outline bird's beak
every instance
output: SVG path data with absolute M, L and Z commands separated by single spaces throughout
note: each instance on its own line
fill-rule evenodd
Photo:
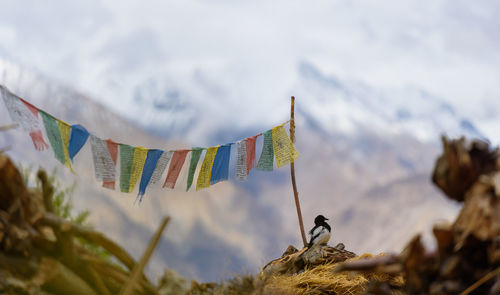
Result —
M 330 220 L 327 218 L 325 218 L 325 220 Z

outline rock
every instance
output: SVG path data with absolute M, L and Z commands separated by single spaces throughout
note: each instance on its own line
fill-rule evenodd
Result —
M 284 257 L 295 253 L 299 251 L 294 247 L 295 246 L 289 245 L 288 247 L 282 255 L 281 257 L 283 258 Z
M 266 278 L 274 274 L 296 274 L 301 272 L 305 269 L 309 269 L 318 265 L 330 263 L 342 262 L 350 258 L 356 257 L 355 253 L 343 249 L 346 247 L 341 243 L 335 247 L 333 247 L 326 245 L 322 245 L 318 244 L 314 245 L 310 248 L 304 248 L 299 251 L 292 246 L 289 246 L 283 254 L 281 258 L 273 260 L 265 265 L 260 275 L 262 278 Z

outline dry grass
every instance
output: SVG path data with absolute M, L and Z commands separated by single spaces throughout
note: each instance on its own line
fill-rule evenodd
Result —
M 390 286 L 398 288 L 404 286 L 404 280 L 401 275 L 395 276 L 379 273 L 365 273 L 350 271 L 346 271 L 334 274 L 334 270 L 340 263 L 330 263 L 313 267 L 299 274 L 291 275 L 276 275 L 265 280 L 264 281 L 254 276 L 247 274 L 238 276 L 230 280 L 217 284 L 214 283 L 202 284 L 193 283 L 192 287 L 189 294 L 206 294 L 229 295 L 251 294 L 255 295 L 296 294 L 308 295 L 319 294 L 347 294 L 351 295 L 364 294 L 367 290 L 370 282 L 383 282 L 389 284 Z M 371 254 L 365 254 L 346 261 L 353 261 L 373 257 Z M 393 294 L 403 294 L 397 291 Z
M 401 287 L 404 283 L 402 276 L 390 276 L 385 274 L 371 273 L 348 272 L 334 273 L 333 270 L 337 267 L 338 263 L 329 263 L 331 264 L 320 265 L 299 274 L 293 275 L 278 275 L 273 277 L 266 281 L 264 289 L 266 294 L 346 294 L 364 294 L 370 281 L 385 282 L 394 287 Z M 354 258 L 348 260 L 349 262 L 373 256 L 369 254 L 367 254 Z

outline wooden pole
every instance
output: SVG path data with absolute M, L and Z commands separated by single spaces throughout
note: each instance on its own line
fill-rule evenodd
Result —
M 294 194 L 295 203 L 299 222 L 300 229 L 304 247 L 308 246 L 307 245 L 307 242 L 303 224 L 303 222 L 298 194 L 296 183 L 295 174 L 294 162 L 293 161 L 290 165 L 291 169 L 291 177 Z M 291 109 L 290 132 L 290 138 L 293 144 L 295 141 L 295 136 L 294 131 L 295 133 L 294 114 L 294 105 L 295 97 L 291 95 Z

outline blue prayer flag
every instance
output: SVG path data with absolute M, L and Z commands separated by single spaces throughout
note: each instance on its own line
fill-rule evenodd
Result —
M 228 179 L 229 171 L 229 165 L 231 145 L 227 144 L 220 147 L 219 148 L 215 157 L 212 169 L 210 184 L 212 185 L 221 181 Z
M 82 126 L 78 124 L 74 125 L 72 125 L 71 133 L 68 148 L 69 158 L 70 156 L 71 161 L 73 161 L 74 156 L 79 152 L 86 142 L 89 136 L 89 132 Z
M 142 201 L 142 197 L 145 193 L 146 188 L 148 185 L 155 169 L 158 161 L 163 153 L 163 151 L 162 150 L 150 149 L 147 153 L 147 158 L 146 158 L 142 173 L 140 184 L 138 197 L 140 197 L 140 202 Z

